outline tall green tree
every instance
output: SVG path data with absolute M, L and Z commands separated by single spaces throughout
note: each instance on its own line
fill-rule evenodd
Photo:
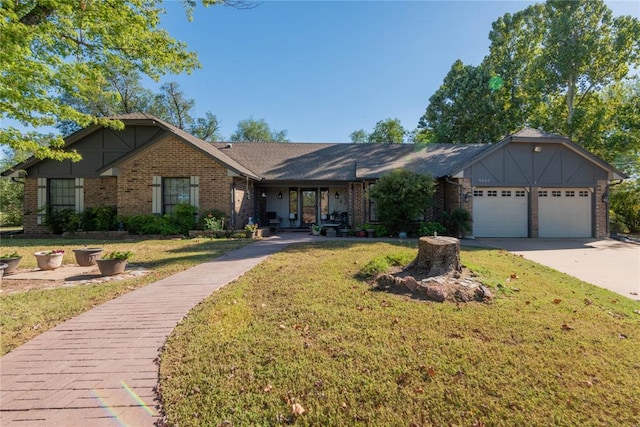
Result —
M 98 124 L 119 128 L 121 123 L 81 111 L 63 102 L 60 95 L 73 92 L 80 99 L 96 99 L 98 94 L 109 96 L 104 89 L 110 74 L 125 75 L 134 70 L 157 80 L 164 74 L 189 72 L 199 66 L 196 54 L 189 51 L 184 43 L 174 39 L 160 27 L 161 0 L 101 1 L 77 0 L 35 0 L 31 1 L 3 1 L 0 12 L 0 118 L 16 120 L 25 126 L 35 128 L 71 121 L 81 127 Z M 42 135 L 34 131 L 25 133 L 12 126 L 0 129 L 0 143 L 10 148 L 30 151 L 40 158 L 79 159 L 79 154 L 64 152 L 62 135 Z M 243 6 L 244 1 L 201 0 L 205 6 L 220 3 Z M 183 0 L 189 16 L 195 7 L 195 0 Z
M 464 64 L 458 60 L 455 61 L 440 87 L 430 99 L 425 113 L 418 122 L 418 136 L 425 136 L 430 134 L 433 141 L 443 143 L 486 143 L 498 141 L 508 133 L 511 129 L 509 122 L 501 119 L 504 114 L 504 107 L 493 89 L 489 85 L 492 75 L 491 71 L 484 65 L 476 67 Z
M 489 34 L 491 42 L 489 54 L 479 67 L 466 68 L 460 63 L 455 63 L 442 85 L 434 95 L 418 125 L 421 131 L 432 131 L 439 142 L 469 142 L 498 141 L 503 134 L 525 126 L 541 127 L 547 131 L 561 133 L 608 160 L 640 153 L 640 144 L 634 135 L 624 144 L 620 143 L 620 132 L 604 123 L 603 117 L 608 117 L 622 129 L 629 129 L 637 122 L 634 116 L 634 97 L 638 94 L 628 89 L 631 70 L 640 68 L 640 20 L 630 16 L 614 17 L 611 11 L 602 0 L 550 0 L 543 4 L 536 4 L 514 14 L 506 14 L 495 21 Z M 624 119 L 614 118 L 612 112 L 624 104 Z M 454 141 L 448 134 L 454 134 L 459 141 Z M 488 122 L 493 129 L 487 129 Z
M 267 122 L 263 119 L 256 120 L 252 118 L 239 121 L 236 130 L 230 137 L 230 141 L 235 142 L 288 142 L 290 141 L 286 138 L 287 132 L 286 130 L 271 130 Z

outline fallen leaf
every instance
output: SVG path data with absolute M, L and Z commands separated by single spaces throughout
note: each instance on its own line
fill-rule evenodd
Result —
M 423 388 L 419 387 L 418 387 L 414 389 L 414 393 L 418 394 L 422 394 L 424 392 Z
M 361 311 L 365 308 L 364 307 L 359 305 L 358 307 L 357 305 L 357 310 Z
M 298 403 L 294 403 L 292 406 L 292 411 L 295 416 L 300 416 L 304 414 L 305 413 L 305 409 Z
M 620 334 L 617 336 L 621 339 L 627 339 L 628 337 L 624 334 Z
M 281 329 L 286 329 L 286 326 L 284 324 L 280 324 L 279 327 Z
M 269 384 L 265 387 L 264 387 L 263 391 L 267 393 L 272 391 L 273 387 L 271 384 Z
M 574 328 L 566 324 L 563 324 L 561 327 L 561 329 L 566 330 L 570 330 L 574 329 Z
M 594 302 L 590 300 L 585 298 L 584 301 L 585 305 L 592 305 L 593 303 Z
M 531 304 L 531 301 L 525 301 L 526 306 L 527 305 Z
M 563 300 L 559 299 L 554 299 L 553 302 L 554 304 L 558 304 Z
M 435 369 L 431 366 L 427 369 L 427 372 L 430 377 L 434 377 L 436 374 L 436 373 Z
M 514 280 L 519 278 L 517 274 L 513 273 L 510 275 L 510 279 Z

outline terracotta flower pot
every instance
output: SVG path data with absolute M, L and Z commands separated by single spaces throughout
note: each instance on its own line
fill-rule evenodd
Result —
M 14 273 L 17 269 L 19 264 L 22 257 L 14 257 L 10 258 L 0 258 L 0 263 L 6 264 L 7 266 L 4 270 L 4 275 L 9 275 Z
M 116 275 L 120 274 L 124 272 L 127 264 L 127 259 L 97 259 L 96 262 L 98 266 L 100 273 L 104 276 L 109 276 Z
M 39 269 L 44 270 L 53 270 L 59 268 L 62 264 L 64 253 L 55 253 L 41 252 L 37 252 L 33 254 L 36 258 L 37 264 Z
M 101 248 L 84 248 L 82 249 L 77 249 L 73 250 L 76 259 L 76 263 L 80 266 L 91 266 L 96 264 L 96 260 L 99 258 L 102 253 L 103 249 Z

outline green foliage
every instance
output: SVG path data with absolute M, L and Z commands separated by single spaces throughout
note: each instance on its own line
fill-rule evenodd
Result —
M 392 144 L 403 144 L 408 133 L 402 125 L 399 119 L 395 118 L 388 118 L 383 120 L 378 121 L 375 126 L 373 131 L 369 134 L 363 129 L 357 130 L 350 134 L 350 138 L 353 143 L 369 143 Z
M 378 219 L 393 235 L 399 231 L 405 231 L 409 224 L 417 217 L 431 204 L 434 191 L 434 183 L 431 177 L 419 174 L 403 169 L 399 169 L 382 176 L 370 190 L 370 197 L 375 201 Z
M 72 209 L 64 209 L 57 211 L 50 211 L 45 214 L 44 223 L 53 234 L 61 234 L 65 232 L 73 232 L 78 230 L 79 220 L 79 215 Z
M 379 274 L 389 271 L 391 267 L 402 267 L 408 265 L 415 257 L 414 253 L 402 252 L 396 252 L 378 256 L 368 262 L 359 270 L 358 275 L 360 278 L 367 279 L 373 278 Z
M 436 233 L 442 235 L 446 232 L 446 228 L 443 225 L 436 221 L 427 221 L 429 222 L 424 222 L 420 224 L 420 226 L 418 230 L 418 234 L 420 237 L 425 236 L 432 236 Z
M 198 211 L 197 208 L 187 203 L 181 203 L 176 205 L 173 213 L 169 215 L 169 221 L 177 226 L 180 234 L 188 235 L 189 231 L 195 229 L 196 220 Z
M 370 228 L 373 229 L 376 237 L 387 237 L 391 234 L 388 231 L 387 227 L 381 224 L 374 224 L 376 225 L 371 225 Z
M 0 259 L 5 259 L 16 258 L 20 257 L 20 256 L 17 251 L 13 251 L 13 252 L 2 253 L 4 254 L 0 255 Z
M 190 230 L 195 229 L 197 209 L 189 204 L 184 203 L 176 205 L 174 213 L 164 215 L 148 214 L 133 215 L 120 217 L 120 220 L 131 234 L 138 234 L 142 235 L 149 234 L 172 235 L 179 234 L 186 235 Z
M 20 182 L 15 182 L 9 178 L 2 177 L 0 180 L 0 225 L 22 225 L 23 217 L 23 206 L 24 184 Z
M 602 0 L 550 0 L 543 4 L 534 4 L 514 14 L 507 13 L 495 21 L 489 34 L 490 52 L 478 67 L 465 65 L 459 60 L 454 63 L 440 87 L 432 97 L 417 127 L 428 141 L 458 143 L 496 142 L 507 134 L 526 126 L 566 135 L 587 149 L 629 173 L 639 166 L 640 138 L 640 108 L 638 82 L 632 71 L 640 66 L 640 20 L 631 16 L 613 17 L 612 12 Z
M 224 229 L 224 221 L 225 221 L 224 217 L 219 217 L 209 216 L 203 219 L 205 224 L 204 227 L 206 230 L 219 231 Z
M 133 257 L 133 255 L 134 255 L 132 251 L 113 251 L 107 253 L 101 257 L 101 259 L 110 260 L 127 260 Z
M 236 131 L 230 137 L 230 141 L 235 142 L 290 142 L 286 137 L 287 131 L 285 130 L 278 131 L 274 130 L 272 131 L 264 119 L 257 120 L 250 118 L 238 122 Z
M 185 44 L 170 37 L 166 31 L 159 27 L 162 10 L 156 1 L 126 2 L 74 2 L 54 0 L 45 2 L 4 2 L 0 12 L 2 27 L 0 34 L 0 105 L 0 119 L 9 118 L 35 128 L 54 125 L 64 121 L 71 121 L 82 127 L 97 123 L 119 128 L 121 123 L 85 113 L 62 101 L 58 95 L 74 92 L 79 99 L 95 99 L 97 93 L 111 98 L 115 93 L 104 92 L 105 82 L 113 74 L 125 74 L 135 69 L 157 81 L 163 74 L 190 71 L 199 66 L 196 54 L 187 50 Z M 42 135 L 35 132 L 23 133 L 12 126 L 0 128 L 0 143 L 14 149 L 25 149 L 40 158 L 70 159 L 79 160 L 78 153 L 64 151 L 62 137 L 58 135 Z
M 94 207 L 86 208 L 78 217 L 79 224 L 78 228 L 87 231 L 111 231 L 119 229 L 118 228 L 117 208 L 113 206 L 106 206 L 102 207 Z
M 471 227 L 472 217 L 470 212 L 462 208 L 456 208 L 449 212 L 443 212 L 443 219 L 446 231 L 449 235 L 456 237 L 463 237 L 465 233 L 471 231 Z
M 636 179 L 635 181 L 625 182 L 617 186 L 611 188 L 611 193 L 609 197 L 610 203 L 610 209 L 615 213 L 615 217 L 621 223 L 619 231 L 625 231 L 625 229 L 634 234 L 640 233 L 640 179 Z

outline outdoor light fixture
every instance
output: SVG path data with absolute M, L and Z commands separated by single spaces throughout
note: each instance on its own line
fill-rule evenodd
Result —
M 261 196 L 263 197 L 261 198 L 266 198 L 267 196 L 266 192 L 263 191 Z
M 283 195 L 281 191 L 278 193 L 278 199 L 282 199 L 283 197 Z
M 335 199 L 339 199 L 339 194 L 336 190 L 335 197 L 334 195 Z
M 535 146 L 533 150 L 534 152 L 539 153 L 542 151 L 542 147 L 540 146 Z

